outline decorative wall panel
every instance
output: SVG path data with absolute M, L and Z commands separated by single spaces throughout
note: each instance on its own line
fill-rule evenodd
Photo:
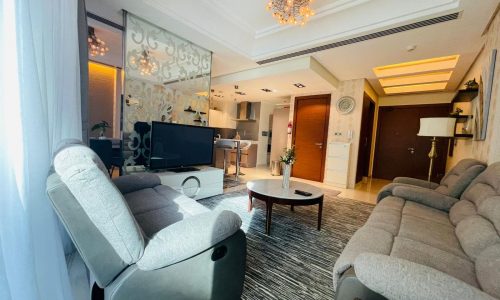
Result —
M 134 141 L 128 141 L 126 137 L 137 136 L 134 130 L 136 122 L 144 122 L 159 121 L 202 126 L 208 126 L 209 99 L 212 52 L 198 46 L 144 20 L 132 14 L 126 14 L 125 60 L 125 83 L 123 113 L 123 128 L 125 148 L 131 143 L 136 146 Z M 132 165 L 139 162 L 130 157 L 125 156 L 127 164 Z M 125 153 L 131 149 L 125 149 Z

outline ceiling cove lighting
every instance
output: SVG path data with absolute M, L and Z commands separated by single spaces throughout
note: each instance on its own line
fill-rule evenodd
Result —
M 89 25 L 88 30 L 88 51 L 90 55 L 94 57 L 97 56 L 104 56 L 109 50 L 109 48 L 107 47 L 105 42 L 97 37 L 95 33 L 95 29 Z
M 385 93 L 388 94 L 399 94 L 412 93 L 423 92 L 438 91 L 443 90 L 446 88 L 447 82 L 439 82 L 435 83 L 430 83 L 410 85 L 397 86 L 391 87 L 387 87 L 383 88 Z
M 453 71 L 446 71 L 444 72 L 436 72 L 419 74 L 415 75 L 411 75 L 396 77 L 383 78 L 379 79 L 380 84 L 384 87 L 420 84 L 425 83 L 440 82 L 444 82 L 448 81 L 451 77 Z
M 300 83 L 296 83 L 292 85 L 296 86 L 294 87 L 301 88 L 305 88 L 306 86 Z
M 309 18 L 315 14 L 310 5 L 313 0 L 269 0 L 268 4 L 266 5 L 266 9 L 271 12 L 273 17 L 277 20 L 279 24 L 284 25 L 296 25 L 300 24 L 302 26 L 306 24 Z
M 454 69 L 459 59 L 459 55 L 454 55 L 450 56 L 447 56 L 402 63 L 384 66 L 377 67 L 373 69 L 374 72 L 377 77 L 389 77 L 405 75 L 430 72 L 435 71 L 449 70 Z

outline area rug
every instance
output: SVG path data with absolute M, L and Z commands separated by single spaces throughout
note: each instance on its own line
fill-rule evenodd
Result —
M 311 206 L 295 207 L 295 212 L 291 211 L 289 206 L 273 205 L 271 236 L 266 235 L 264 231 L 265 225 L 265 204 L 259 200 L 254 200 L 254 208 L 251 213 L 247 212 L 248 197 L 245 189 L 240 191 L 200 200 L 199 203 L 213 210 L 232 210 L 241 217 L 243 223 L 242 228 L 246 233 L 247 241 L 247 268 L 242 299 L 333 299 L 332 269 L 337 258 L 354 232 L 364 224 L 373 209 L 373 205 L 355 200 L 339 198 L 336 191 L 325 191 L 321 232 L 316 230 L 317 214 L 317 205 Z
M 223 189 L 224 189 L 226 193 L 227 188 L 228 189 L 239 187 L 245 187 L 247 182 L 242 179 L 241 179 L 238 181 L 234 180 L 234 178 L 226 177 L 225 177 L 223 181 Z

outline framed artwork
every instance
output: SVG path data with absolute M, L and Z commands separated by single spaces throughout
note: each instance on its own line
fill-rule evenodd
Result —
M 482 72 L 479 83 L 479 98 L 474 113 L 475 118 L 474 125 L 474 140 L 485 140 L 487 132 L 489 112 L 492 94 L 493 85 L 496 63 L 497 49 L 492 49 L 489 59 L 482 68 Z

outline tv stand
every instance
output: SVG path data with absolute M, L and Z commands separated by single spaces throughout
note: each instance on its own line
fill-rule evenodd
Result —
M 170 170 L 156 173 L 160 179 L 162 184 L 167 185 L 193 199 L 197 200 L 221 194 L 223 193 L 223 170 L 221 169 L 210 167 L 205 167 L 191 168 L 182 168 L 182 171 Z
M 199 168 L 191 167 L 179 167 L 177 168 L 168 169 L 165 171 L 168 171 L 176 173 L 182 173 L 189 172 L 200 171 L 200 169 Z

